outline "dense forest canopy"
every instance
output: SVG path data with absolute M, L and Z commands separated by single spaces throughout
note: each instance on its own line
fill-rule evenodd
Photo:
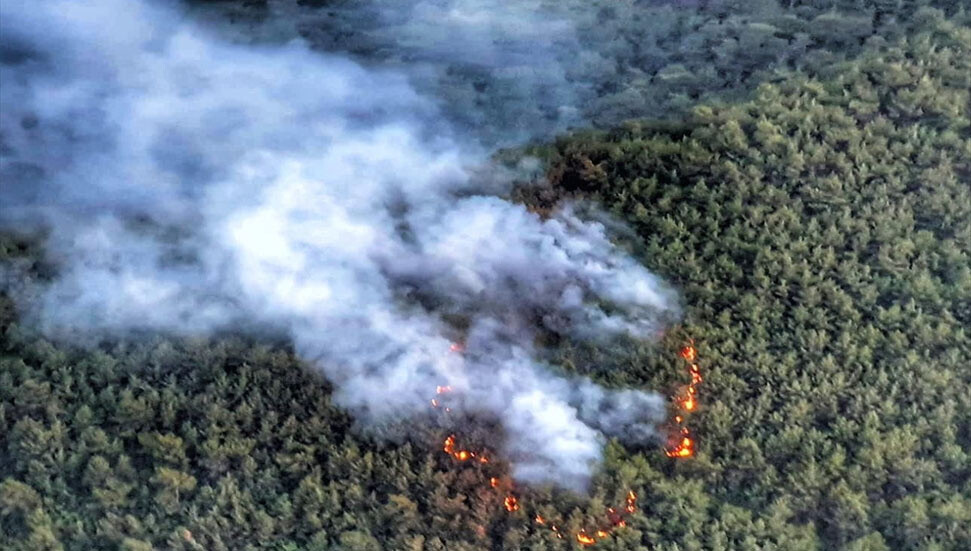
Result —
M 611 126 L 636 117 L 679 119 L 690 112 L 694 104 L 720 98 L 741 99 L 761 81 L 783 78 L 789 70 L 825 71 L 841 60 L 855 57 L 868 44 L 875 46 L 912 34 L 919 20 L 914 13 L 929 6 L 958 21 L 967 21 L 969 7 L 955 0 L 527 0 L 512 3 L 495 0 L 437 2 L 405 1 L 316 0 L 296 2 L 235 2 L 195 0 L 192 4 L 205 13 L 215 12 L 219 21 L 231 20 L 244 30 L 236 39 L 284 41 L 299 36 L 319 50 L 346 52 L 369 64 L 388 67 L 422 65 L 422 70 L 412 75 L 419 88 L 440 99 L 456 124 L 472 127 L 484 140 L 505 143 L 511 138 L 544 138 L 569 126 Z M 479 43 L 479 31 L 448 20 L 456 11 L 485 22 L 489 37 L 507 42 L 512 48 L 497 51 Z M 561 22 L 574 27 L 572 33 L 563 33 Z M 462 48 L 447 48 L 455 40 L 462 41 Z M 556 109 L 564 103 L 572 108 Z
M 548 353 L 559 370 L 586 374 L 611 387 L 674 389 L 686 382 L 679 350 L 692 339 L 704 374 L 699 410 L 687 415 L 698 449 L 691 459 L 670 458 L 662 447 L 610 445 L 588 496 L 542 487 L 517 489 L 521 507 L 511 512 L 488 479 L 509 483 L 503 461 L 458 463 L 440 448 L 447 429 L 432 420 L 405 440 L 383 441 L 354 429 L 354 418 L 334 403 L 330 384 L 285 342 L 234 335 L 99 340 L 86 346 L 47 340 L 23 319 L 11 291 L 0 300 L 0 548 L 24 550 L 250 550 L 431 551 L 576 549 L 581 543 L 536 522 L 536 516 L 557 521 L 568 535 L 603 522 L 605 509 L 623 505 L 630 490 L 638 495 L 636 511 L 593 548 L 608 550 L 971 550 L 971 91 L 971 19 L 962 2 L 891 0 L 711 2 L 595 2 L 591 10 L 572 3 L 546 9 L 574 10 L 584 57 L 563 78 L 588 82 L 579 104 L 589 111 L 568 122 L 546 112 L 531 88 L 513 88 L 509 100 L 522 106 L 485 123 L 484 138 L 497 137 L 511 115 L 558 130 L 579 120 L 605 126 L 502 152 L 501 159 L 535 154 L 546 162 L 544 177 L 522 182 L 513 195 L 536 212 L 547 213 L 570 201 L 598 205 L 633 230 L 618 236 L 646 266 L 671 281 L 681 292 L 685 318 L 655 345 L 627 340 L 585 344 L 550 337 Z M 320 49 L 349 51 L 378 65 L 399 63 L 410 52 L 346 3 L 306 1 L 283 13 L 272 2 L 192 3 L 205 15 L 227 16 L 255 34 L 281 16 Z M 0 251 L 10 290 L 43 286 L 59 269 L 45 257 L 43 237 L 5 229 Z M 453 91 L 443 105 L 463 124 L 463 108 L 514 77 L 453 62 L 420 86 Z M 488 425 L 461 435 L 470 446 L 490 446 Z

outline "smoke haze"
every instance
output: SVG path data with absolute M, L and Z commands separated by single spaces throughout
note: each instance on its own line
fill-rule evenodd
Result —
M 346 58 L 313 52 L 300 42 L 271 46 L 230 44 L 162 6 L 130 0 L 23 2 L 0 3 L 0 197 L 3 225 L 42 222 L 51 232 L 46 248 L 59 270 L 57 279 L 25 306 L 25 316 L 51 336 L 157 330 L 189 335 L 259 323 L 287 330 L 301 356 L 313 362 L 335 386 L 335 400 L 365 424 L 423 416 L 436 385 L 452 385 L 458 412 L 498 419 L 506 437 L 502 448 L 518 480 L 583 489 L 599 461 L 605 435 L 642 443 L 652 439 L 665 402 L 653 392 L 604 389 L 583 378 L 564 378 L 538 360 L 533 343 L 540 330 L 588 340 L 621 333 L 647 339 L 678 315 L 674 292 L 610 241 L 603 224 L 582 220 L 569 205 L 546 219 L 500 197 L 508 178 L 488 163 L 481 138 L 450 123 L 439 99 L 422 96 L 408 77 L 416 72 L 368 69 Z M 505 41 L 501 38 L 547 31 L 570 41 L 570 25 L 500 4 L 464 2 L 446 18 L 423 2 L 396 14 L 419 22 L 401 34 L 438 28 L 436 47 L 414 47 L 429 58 L 500 64 L 532 54 L 522 49 L 531 39 Z M 552 113 L 571 113 L 571 94 L 543 97 Z M 463 354 L 449 352 L 456 340 L 465 342 Z M 559 78 L 555 66 L 537 78 Z M 517 94 L 535 94 L 530 85 Z

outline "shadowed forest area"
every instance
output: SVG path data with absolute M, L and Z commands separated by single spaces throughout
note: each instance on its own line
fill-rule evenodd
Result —
M 579 101 L 593 130 L 566 123 L 537 103 L 501 110 L 489 121 L 463 118 L 462 105 L 517 77 L 463 66 L 423 84 L 460 98 L 446 105 L 460 124 L 507 127 L 509 119 L 534 128 L 575 129 L 552 140 L 502 151 L 500 157 L 536 156 L 546 161 L 544 176 L 518 186 L 513 197 L 543 214 L 565 201 L 590 202 L 630 226 L 622 240 L 642 263 L 681 292 L 684 318 L 656 344 L 579 345 L 562 338 L 549 343 L 553 366 L 615 386 L 673 389 L 687 381 L 677 351 L 692 338 L 705 376 L 698 410 L 687 415 L 698 446 L 694 458 L 672 459 L 662 447 L 633 448 L 612 440 L 588 497 L 545 488 L 519 488 L 520 509 L 509 512 L 488 479 L 504 477 L 502 461 L 455 463 L 439 446 L 447 432 L 432 419 L 405 441 L 379 441 L 353 429 L 355 419 L 332 403 L 331 386 L 287 344 L 234 335 L 108 339 L 84 347 L 49 341 L 23 322 L 8 293 L 0 298 L 0 547 L 13 550 L 538 551 L 582 548 L 571 534 L 602 521 L 603 511 L 637 492 L 637 510 L 591 549 L 672 551 L 737 550 L 957 551 L 971 549 L 971 13 L 961 0 L 803 0 L 698 2 L 598 2 L 576 19 L 583 55 L 563 78 L 590 82 Z M 341 3 L 306 0 L 293 9 L 294 28 L 319 49 L 344 51 L 387 66 L 410 54 L 362 20 L 342 20 Z M 44 258 L 43 238 L 6 230 L 0 240 L 4 268 L 42 286 L 58 269 Z M 274 16 L 269 3 L 254 1 L 192 6 L 254 30 Z M 473 445 L 491 444 L 485 427 L 462 436 Z M 559 522 L 566 538 L 535 522 L 536 515 Z

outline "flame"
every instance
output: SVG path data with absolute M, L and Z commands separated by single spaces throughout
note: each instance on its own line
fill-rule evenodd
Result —
M 607 523 L 588 533 L 586 529 L 581 529 L 573 535 L 579 544 L 586 546 L 595 544 L 598 540 L 608 537 L 613 529 L 620 528 L 627 526 L 625 516 L 635 512 L 637 495 L 632 491 L 628 491 L 625 507 L 620 514 L 613 506 L 607 509 Z M 457 461 L 464 462 L 474 458 L 481 464 L 491 463 L 486 455 L 465 449 L 456 449 L 456 434 L 451 434 L 446 437 L 442 445 L 442 451 Z M 556 524 L 549 524 L 547 519 L 537 513 L 534 518 L 536 525 L 546 526 L 558 538 L 562 539 L 564 535 Z M 521 507 L 518 498 L 512 494 L 508 494 L 503 500 L 503 506 L 509 512 L 518 511 Z M 451 385 L 437 385 L 435 391 L 436 397 L 453 391 Z M 441 408 L 441 401 L 437 398 L 432 398 L 431 403 L 432 407 L 437 409 L 442 408 L 446 413 L 452 410 L 447 407 Z M 489 486 L 494 489 L 500 487 L 500 480 L 496 477 L 489 477 Z M 450 348 L 454 352 L 464 352 L 464 346 L 459 343 L 453 343 Z M 677 420 L 681 423 L 682 417 L 678 415 Z M 682 349 L 682 355 L 686 354 Z
M 689 371 L 691 375 L 692 379 L 692 386 L 695 386 L 699 384 L 703 381 L 698 364 L 691 364 L 689 367 Z
M 688 371 L 692 381 L 684 389 L 684 393 L 675 398 L 678 407 L 686 414 L 695 411 L 698 406 L 698 387 L 703 381 L 699 364 L 696 362 L 698 354 L 693 341 L 689 341 L 687 345 L 680 349 L 680 355 L 688 364 Z M 676 458 L 686 458 L 694 455 L 694 442 L 690 435 L 690 431 L 685 424 L 685 417 L 682 413 L 674 416 L 674 422 L 680 429 L 680 438 L 677 445 L 666 450 L 666 456 Z
M 465 348 L 465 346 L 461 343 L 457 342 L 453 342 L 450 346 L 450 351 L 458 353 L 463 352 L 464 352 Z
M 622 513 L 618 513 L 617 509 L 613 507 L 607 507 L 607 524 L 599 526 L 594 530 L 581 529 L 573 535 L 579 544 L 586 546 L 592 545 L 599 541 L 609 536 L 612 530 L 628 526 L 624 516 L 632 514 L 636 511 L 636 503 L 637 497 L 636 493 L 632 491 L 628 491 L 626 498 L 626 504 Z M 555 534 L 557 538 L 563 538 L 563 535 L 559 528 L 556 524 L 548 524 L 548 521 L 542 515 L 536 514 L 534 518 L 535 524 L 543 526 L 548 526 L 549 530 Z
M 689 362 L 693 362 L 696 358 L 697 353 L 692 342 L 681 349 L 680 353 L 681 357 Z
M 586 546 L 591 545 L 608 536 L 613 529 L 621 528 L 627 526 L 625 517 L 636 512 L 637 495 L 632 489 L 626 493 L 625 505 L 621 511 L 613 507 L 607 508 L 606 523 L 590 530 L 582 529 L 573 534 L 579 544 Z M 452 434 L 445 439 L 442 446 L 443 451 L 458 461 L 466 461 L 472 458 L 478 458 L 481 463 L 489 463 L 484 454 L 462 449 L 457 449 L 456 440 L 456 435 Z M 550 524 L 548 520 L 538 513 L 535 513 L 534 518 L 535 524 L 548 527 L 550 531 L 554 533 L 556 537 L 562 539 L 564 535 L 556 524 Z M 507 494 L 503 500 L 503 506 L 507 511 L 512 512 L 518 511 L 521 507 L 518 498 L 512 494 Z M 500 487 L 500 480 L 496 477 L 489 477 L 489 486 L 494 489 Z
M 475 453 L 468 450 L 455 450 L 455 435 L 450 435 L 445 439 L 442 450 L 459 461 L 464 461 L 476 457 Z M 484 461 L 485 457 L 480 458 L 480 462 L 488 462 Z
M 679 444 L 674 448 L 667 451 L 668 457 L 677 457 L 682 458 L 691 457 L 694 453 L 694 444 L 692 439 L 688 436 L 684 436 Z

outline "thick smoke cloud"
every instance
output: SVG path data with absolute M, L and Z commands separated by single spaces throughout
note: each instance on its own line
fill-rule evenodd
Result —
M 187 334 L 259 324 L 286 329 L 298 351 L 335 383 L 335 398 L 365 425 L 424 416 L 436 384 L 453 386 L 457 411 L 498 420 L 505 434 L 503 449 L 518 479 L 583 489 L 599 459 L 605 434 L 639 442 L 651 440 L 664 403 L 652 392 L 602 389 L 586 379 L 563 377 L 538 360 L 533 343 L 539 331 L 554 331 L 580 340 L 620 334 L 649 338 L 677 313 L 674 295 L 660 280 L 611 244 L 602 224 L 582 220 L 568 207 L 546 219 L 496 196 L 503 178 L 483 176 L 484 155 L 473 139 L 452 132 L 433 101 L 418 94 L 401 73 L 368 70 L 346 59 L 314 53 L 299 43 L 273 47 L 232 45 L 207 34 L 172 11 L 130 0 L 4 2 L 0 8 L 0 165 L 2 220 L 6 225 L 42 219 L 51 232 L 47 248 L 60 270 L 57 279 L 26 307 L 25 315 L 50 334 L 159 330 Z M 449 352 L 456 339 L 465 342 L 464 354 Z

